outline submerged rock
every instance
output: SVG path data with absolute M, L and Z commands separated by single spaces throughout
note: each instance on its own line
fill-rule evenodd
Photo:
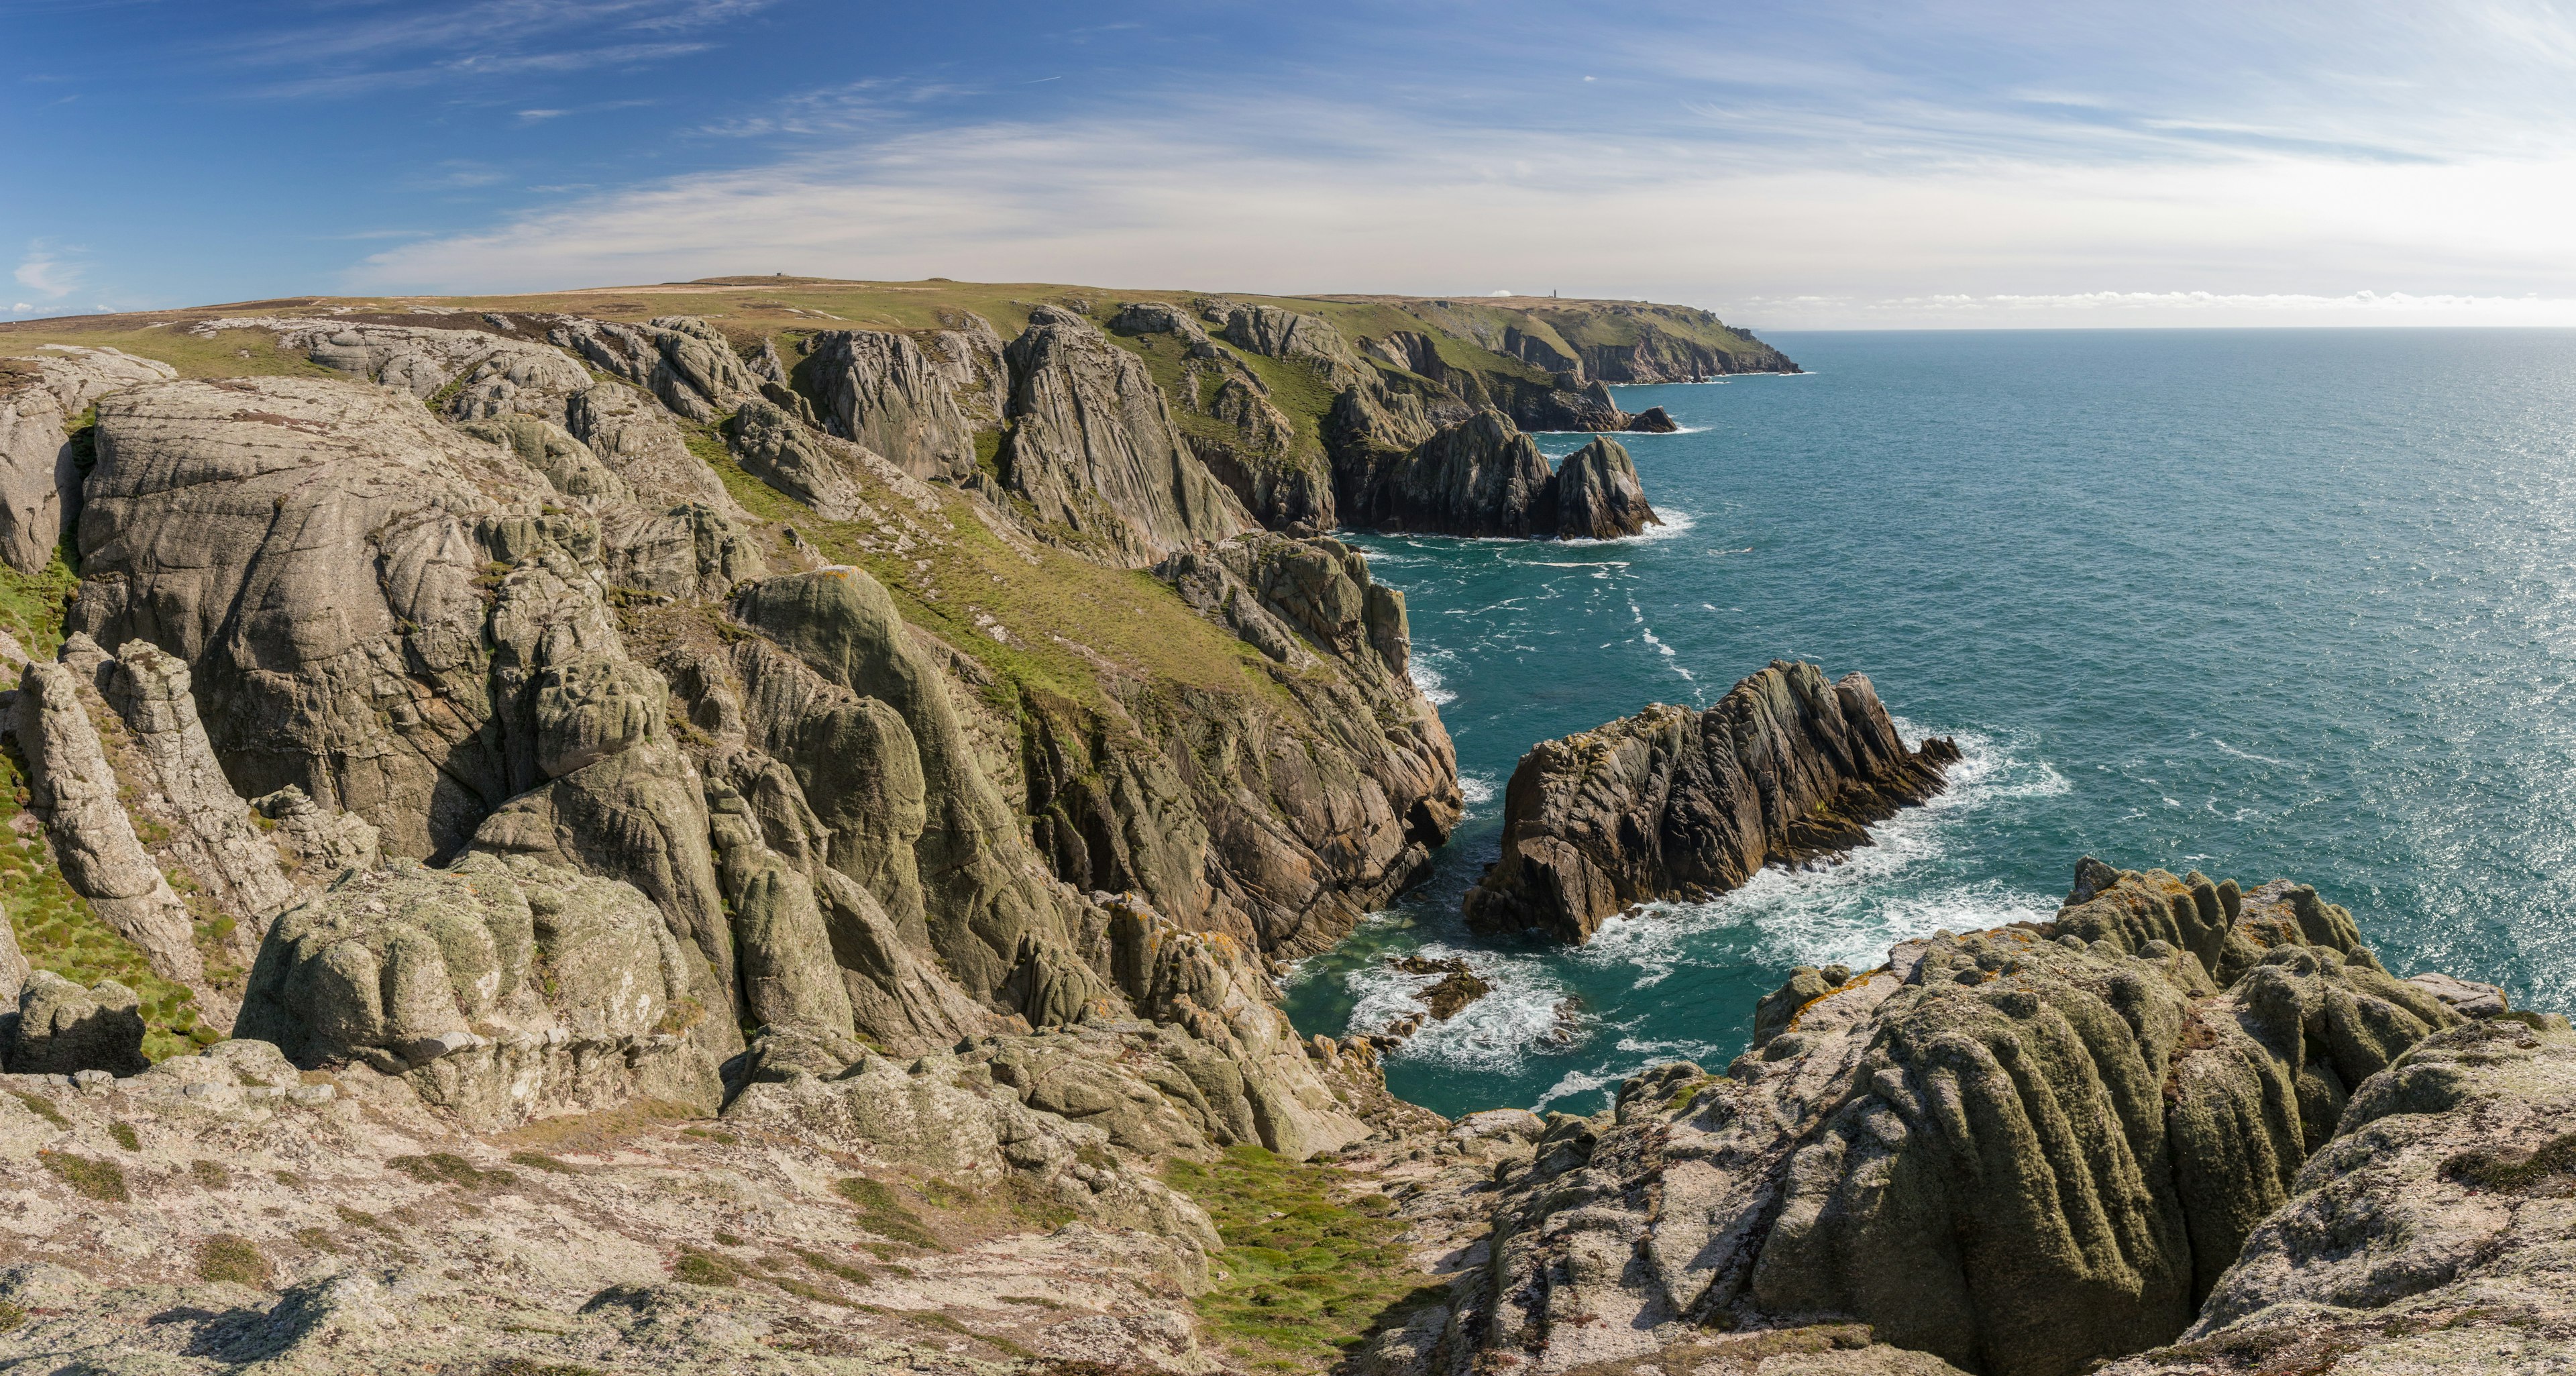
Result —
M 1796 864 L 1871 844 L 1865 826 L 1940 792 L 1943 770 L 1959 756 L 1952 742 L 1933 737 L 1910 749 L 1902 742 L 1866 676 L 1854 673 L 1831 685 L 1814 664 L 1777 662 L 1740 682 L 1705 713 L 1660 704 L 1586 733 L 1539 744 L 1519 763 L 1507 789 L 1502 855 L 1464 900 L 1468 922 L 1487 929 L 1537 929 L 1566 942 L 1583 943 L 1604 920 L 1642 902 L 1712 896 L 1739 886 L 1768 864 Z

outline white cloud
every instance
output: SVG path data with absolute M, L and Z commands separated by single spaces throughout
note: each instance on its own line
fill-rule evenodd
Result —
M 930 276 L 1316 292 L 1424 291 L 1480 295 L 1494 279 L 1545 282 L 1572 296 L 1646 297 L 1705 305 L 1757 326 L 2401 322 L 2441 319 L 2576 323 L 2576 264 L 2564 252 L 2564 225 L 2576 221 L 2576 157 L 2430 164 L 2266 151 L 2191 162 L 2067 165 L 1999 160 L 1906 170 L 1789 166 L 1645 140 L 1609 144 L 1572 136 L 1519 137 L 1500 161 L 1483 138 L 1385 134 L 1311 118 L 1292 141 L 1268 118 L 1257 129 L 1170 120 L 981 126 L 855 142 L 765 166 L 685 176 L 562 202 L 489 230 L 390 248 L 352 274 L 356 290 L 532 290 L 768 270 L 880 279 Z
M 20 302 L 14 304 L 11 309 L 15 313 L 22 313 L 33 310 L 35 307 L 30 303 Z
M 30 252 L 15 269 L 13 276 L 18 283 L 50 299 L 66 295 L 78 287 L 80 275 L 78 269 L 48 252 L 40 250 Z

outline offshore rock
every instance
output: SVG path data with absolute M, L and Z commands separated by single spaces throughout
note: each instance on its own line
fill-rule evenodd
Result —
M 605 1109 L 640 1097 L 673 1100 L 711 1112 L 722 1099 L 716 1060 L 739 1047 L 723 1010 L 704 1003 L 709 978 L 694 949 L 672 935 L 660 912 L 631 886 L 525 861 L 477 854 L 444 871 L 406 862 L 347 876 L 323 896 L 281 915 L 261 947 L 237 1027 L 239 1036 L 272 1042 L 305 1069 L 355 1061 L 408 1080 L 423 1098 L 480 1127 L 508 1126 L 543 1111 Z
M 1012 426 L 1000 455 L 1004 483 L 1034 505 L 1041 519 L 1069 527 L 1112 562 L 1144 566 L 1197 541 L 1222 539 L 1253 527 L 1241 504 L 1191 452 L 1175 426 L 1166 400 L 1139 358 L 1114 345 L 1082 317 L 1051 307 L 1038 307 L 1006 353 L 1013 380 L 1008 413 Z
M 1641 413 L 1634 414 L 1625 428 L 1629 433 L 1675 433 L 1681 428 L 1662 406 L 1654 406 Z
M 1487 409 L 1434 433 L 1403 454 L 1385 453 L 1375 431 L 1399 438 L 1410 430 L 1354 391 L 1337 404 L 1336 417 L 1359 430 L 1345 439 L 1345 446 L 1377 455 L 1348 497 L 1346 515 L 1353 523 L 1387 529 L 1488 538 L 1614 538 L 1636 534 L 1656 521 L 1625 448 L 1601 438 L 1552 468 L 1533 440 L 1500 411 Z
M 1355 524 L 1419 532 L 1482 537 L 1525 537 L 1553 534 L 1556 528 L 1553 474 L 1538 445 L 1498 411 L 1489 410 L 1435 433 L 1405 455 L 1382 466 L 1348 501 L 1344 518 Z
M 1638 534 L 1648 525 L 1661 523 L 1644 496 L 1634 465 L 1624 446 L 1606 438 L 1598 438 L 1562 461 L 1555 474 L 1558 536 L 1562 538 L 1612 539 Z
M 140 1049 L 145 1030 L 136 993 L 120 983 L 104 979 L 87 989 L 50 971 L 36 970 L 29 975 L 0 1041 L 0 1060 L 11 1074 L 68 1075 L 83 1071 L 104 1071 L 121 1077 L 137 1074 L 150 1064 Z
M 1767 864 L 1799 864 L 1871 843 L 1865 827 L 1941 791 L 1943 770 L 1959 758 L 1955 745 L 1940 737 L 1906 748 L 1866 677 L 1856 673 L 1830 684 L 1815 664 L 1779 661 L 1742 681 L 1705 713 L 1660 704 L 1586 733 L 1538 744 L 1518 765 L 1507 789 L 1502 855 L 1465 899 L 1469 923 L 1493 930 L 1534 929 L 1578 945 L 1609 918 L 1641 902 L 1710 897 L 1741 885 Z
M 2408 1049 L 2463 1021 L 2436 998 L 2381 971 L 2367 953 L 2286 941 L 2224 990 L 2198 953 L 2152 938 L 2131 954 L 2109 940 L 2086 942 L 2087 904 L 2193 911 L 2195 923 L 2262 924 L 2260 913 L 2227 921 L 2229 886 L 2155 872 L 2119 874 L 2100 894 L 2078 893 L 2057 922 L 1901 943 L 1877 971 L 1800 971 L 1761 1045 L 1716 1079 L 1680 1064 L 1627 1081 L 1611 1114 L 1556 1122 L 1498 1214 L 1485 1311 L 1462 1315 L 1458 1333 L 1489 1350 L 1520 1350 L 1544 1373 L 1648 1352 L 1701 1324 L 1740 1329 L 1813 1322 L 1865 1322 L 1878 1339 L 1994 1376 L 2062 1376 L 2180 1334 L 2261 1221 L 2300 1188 L 2302 1161 L 2359 1116 L 2438 1110 L 2456 1100 L 2403 1088 Z

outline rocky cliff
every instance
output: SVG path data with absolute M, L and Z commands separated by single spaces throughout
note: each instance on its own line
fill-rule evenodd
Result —
M 2457 1202 L 2490 1176 L 2527 1190 L 2555 1169 L 2541 1154 L 2568 1111 L 2545 1078 L 2516 1093 L 2494 1077 L 2483 1088 L 2498 1135 L 2476 1159 L 2436 1159 L 2461 1136 L 2485 1044 L 2499 1043 L 2537 1072 L 2567 1039 L 2563 1020 L 2505 1013 L 2493 989 L 2443 979 L 2395 980 L 2356 939 L 2349 913 L 2286 881 L 2256 888 L 2087 863 L 2055 921 L 1901 943 L 1876 970 L 1802 969 L 1757 1011 L 1755 1046 L 1718 1077 L 1678 1064 L 1627 1081 L 1613 1110 L 1588 1120 L 1561 1115 L 1499 1166 L 1490 1259 L 1453 1289 L 1440 1369 L 1590 1370 L 1704 1342 L 1697 1334 L 1852 1323 L 1885 1342 L 1993 1376 L 2056 1376 L 2185 1335 L 2230 1334 L 2173 1349 L 2173 1360 L 2313 1339 L 2318 1303 L 2449 1317 L 2438 1301 L 2402 1303 L 2448 1284 L 2469 1255 L 2529 1304 L 2547 1304 L 2535 1257 L 2515 1250 L 2509 1210 Z M 2397 1180 L 2444 1170 L 2455 1184 L 2374 1217 Z M 2348 1350 L 2402 1332 L 2376 1315 L 2327 1320 Z M 2404 1116 L 2457 1113 L 2449 1125 Z
M 1905 746 L 1866 677 L 1855 673 L 1831 684 L 1813 664 L 1778 662 L 1740 682 L 1704 713 L 1662 704 L 1575 736 L 1541 743 L 1522 759 L 1507 788 L 1502 855 L 1465 899 L 1470 923 L 1496 930 L 1536 929 L 1562 941 L 1581 943 L 1604 921 L 1639 903 L 1665 899 L 1701 900 L 1739 886 L 1767 864 L 1795 864 L 1870 844 L 1865 826 L 1936 794 L 1958 750 L 1944 738 Z
M 1647 501 L 1631 458 L 1619 443 L 1601 437 L 1554 466 L 1507 416 L 1489 409 L 1435 432 L 1404 453 L 1363 449 L 1365 465 L 1347 474 L 1348 495 L 1340 506 L 1345 521 L 1378 529 L 1492 538 L 1544 537 L 1609 539 L 1634 535 L 1660 521 Z

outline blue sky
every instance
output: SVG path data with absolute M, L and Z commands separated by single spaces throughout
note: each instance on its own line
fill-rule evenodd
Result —
M 0 255 L 15 255 L 0 301 L 15 318 L 316 292 L 517 291 L 764 271 L 1286 291 L 1545 291 L 1686 301 L 1761 326 L 2576 322 L 2576 6 L 2553 4 L 1970 3 L 1370 4 L 875 5 L 802 0 L 461 0 L 455 3 L 0 0 Z

